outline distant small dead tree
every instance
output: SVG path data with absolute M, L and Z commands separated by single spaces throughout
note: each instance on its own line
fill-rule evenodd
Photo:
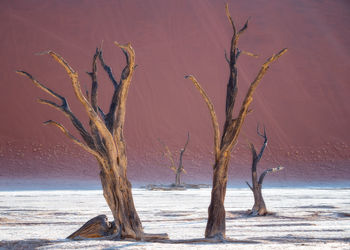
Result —
M 226 192 L 228 173 L 228 166 L 232 150 L 237 141 L 237 139 L 246 116 L 250 112 L 249 107 L 253 99 L 254 92 L 259 83 L 269 68 L 270 64 L 275 61 L 287 51 L 287 49 L 283 49 L 266 60 L 256 77 L 250 85 L 242 104 L 237 117 L 233 117 L 233 110 L 235 103 L 238 90 L 237 84 L 238 74 L 236 64 L 240 55 L 243 54 L 256 57 L 253 53 L 242 51 L 237 47 L 239 38 L 248 29 L 248 20 L 243 27 L 237 30 L 229 11 L 228 4 L 225 7 L 227 17 L 232 27 L 233 31 L 230 47 L 230 52 L 229 57 L 225 54 L 230 73 L 227 87 L 226 98 L 225 121 L 222 136 L 220 141 L 220 133 L 219 126 L 213 104 L 207 94 L 194 76 L 190 75 L 184 77 L 191 80 L 202 96 L 208 107 L 211 117 L 214 133 L 214 150 L 215 162 L 213 168 L 214 171 L 210 205 L 208 209 L 208 219 L 205 234 L 205 238 L 213 238 L 221 241 L 226 238 L 225 232 L 226 228 L 225 221 L 225 212 L 224 203 Z
M 187 139 L 183 148 L 180 149 L 179 161 L 177 166 L 176 166 L 173 155 L 169 149 L 169 148 L 164 142 L 159 139 L 158 140 L 162 145 L 165 151 L 164 150 L 163 155 L 167 157 L 170 160 L 171 164 L 169 167 L 175 174 L 175 181 L 174 186 L 177 187 L 181 186 L 181 174 L 184 173 L 186 174 L 186 171 L 183 166 L 183 155 L 186 149 L 189 142 L 190 136 L 189 132 L 188 131 L 187 138 Z
M 258 215 L 262 216 L 267 214 L 267 211 L 265 203 L 262 194 L 262 186 L 264 179 L 265 176 L 269 173 L 275 172 L 284 169 L 284 167 L 280 166 L 273 168 L 268 169 L 263 172 L 258 179 L 257 170 L 257 165 L 260 160 L 261 159 L 265 149 L 267 146 L 268 140 L 265 127 L 264 126 L 263 133 L 259 133 L 259 124 L 257 127 L 257 134 L 264 139 L 264 142 L 258 155 L 256 151 L 254 146 L 251 142 L 250 144 L 250 148 L 252 153 L 253 160 L 252 158 L 252 166 L 251 170 L 252 174 L 252 186 L 250 185 L 248 181 L 246 181 L 247 184 L 252 191 L 254 196 L 254 204 L 250 214 L 255 216 Z
M 84 108 L 89 119 L 89 123 L 90 131 L 87 130 L 83 124 L 71 110 L 66 98 L 45 86 L 28 73 L 24 71 L 17 71 L 18 74 L 26 76 L 39 88 L 59 101 L 60 103 L 44 99 L 38 99 L 39 103 L 47 105 L 62 112 L 72 123 L 79 133 L 83 140 L 81 141 L 71 134 L 64 126 L 52 119 L 43 123 L 57 127 L 71 140 L 95 157 L 100 167 L 100 177 L 102 185 L 104 197 L 114 217 L 114 221 L 110 224 L 105 215 L 98 216 L 89 221 L 80 229 L 68 238 L 80 237 L 84 238 L 110 236 L 110 239 L 121 239 L 130 238 L 138 240 L 159 238 L 166 239 L 168 235 L 148 235 L 144 234 L 141 222 L 135 208 L 132 193 L 131 184 L 127 177 L 127 164 L 126 145 L 123 132 L 126 109 L 126 102 L 128 93 L 135 67 L 135 53 L 130 43 L 123 45 L 115 42 L 125 55 L 126 61 L 126 65 L 121 74 L 119 82 L 115 77 L 110 67 L 104 62 L 102 48 L 96 50 L 92 60 L 92 71 L 88 73 L 92 81 L 90 95 L 87 91 L 86 96 L 82 92 L 77 72 L 71 67 L 65 59 L 53 51 L 46 52 L 64 68 L 70 78 L 75 95 Z M 114 87 L 108 113 L 105 113 L 98 104 L 97 60 L 99 60 L 102 67 L 107 74 Z

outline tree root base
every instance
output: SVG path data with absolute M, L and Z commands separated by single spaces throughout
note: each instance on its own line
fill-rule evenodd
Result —
M 91 219 L 87 222 L 80 228 L 76 231 L 67 237 L 67 239 L 76 240 L 85 240 L 89 239 L 104 240 L 131 240 L 133 241 L 137 239 L 132 238 L 124 237 L 117 232 L 116 231 L 115 222 L 109 222 L 106 215 L 100 215 Z M 144 234 L 142 239 L 139 240 L 142 241 L 165 240 L 169 240 L 168 234 Z
M 171 244 L 179 244 L 212 243 L 233 243 L 256 244 L 260 242 L 249 240 L 237 240 L 229 238 L 218 237 L 208 238 L 182 239 L 178 240 L 170 240 L 167 233 L 161 234 L 150 234 L 144 233 L 143 238 L 141 239 L 129 238 L 127 237 L 123 238 L 115 229 L 114 222 L 108 222 L 108 219 L 106 215 L 100 215 L 93 218 L 87 222 L 80 228 L 71 235 L 67 237 L 67 239 L 76 240 L 117 240 L 134 241 L 149 242 Z

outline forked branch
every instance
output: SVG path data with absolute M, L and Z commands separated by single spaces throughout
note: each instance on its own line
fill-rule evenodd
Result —
M 75 71 L 73 69 L 62 57 L 53 51 L 46 52 L 57 61 L 66 71 L 71 80 L 72 85 L 76 96 L 83 106 L 91 122 L 95 124 L 97 131 L 98 129 L 99 134 L 104 141 L 107 148 L 111 150 L 108 152 L 112 155 L 117 155 L 117 149 L 114 142 L 113 137 L 109 132 L 103 121 L 102 121 L 89 102 L 85 97 L 82 92 L 80 84 L 78 77 L 78 73 Z M 114 156 L 112 159 L 114 160 Z
M 45 92 L 49 94 L 62 102 L 62 103 L 63 104 L 59 105 L 54 102 L 47 100 L 43 99 L 39 99 L 38 101 L 39 103 L 48 105 L 62 112 L 69 118 L 76 129 L 77 129 L 84 140 L 90 148 L 94 149 L 94 145 L 93 140 L 91 136 L 86 130 L 83 125 L 80 121 L 72 112 L 69 107 L 67 100 L 62 96 L 58 94 L 41 83 L 28 73 L 24 71 L 15 71 L 19 74 L 25 76 L 31 80 L 34 84 L 36 86 Z
M 227 146 L 226 146 L 224 150 L 230 149 L 232 148 L 234 143 L 238 136 L 242 125 L 249 110 L 249 106 L 251 103 L 253 99 L 253 95 L 259 83 L 269 68 L 269 65 L 276 60 L 285 53 L 287 52 L 287 48 L 284 48 L 284 49 L 268 58 L 262 66 L 258 74 L 254 80 L 251 84 L 243 101 L 239 114 L 237 118 L 237 122 L 233 123 L 232 124 L 233 128 L 232 131 L 238 131 L 235 133 L 231 134 L 229 139 L 227 140 L 232 142 Z

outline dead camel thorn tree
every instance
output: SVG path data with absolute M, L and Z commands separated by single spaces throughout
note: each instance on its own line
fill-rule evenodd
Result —
M 268 173 L 275 172 L 276 172 L 285 168 L 281 166 L 279 166 L 275 168 L 272 168 L 265 170 L 260 176 L 258 181 L 257 169 L 257 165 L 260 160 L 261 159 L 265 149 L 267 146 L 268 140 L 265 127 L 264 126 L 263 134 L 259 132 L 259 125 L 257 125 L 257 134 L 264 139 L 264 142 L 258 155 L 256 151 L 254 146 L 251 142 L 250 144 L 250 148 L 252 153 L 253 160 L 252 158 L 252 169 L 251 167 L 252 175 L 252 186 L 246 181 L 247 184 L 252 191 L 254 196 L 254 204 L 250 214 L 255 216 L 258 215 L 262 216 L 267 214 L 267 211 L 265 203 L 262 194 L 262 186 L 264 178 Z
M 168 167 L 175 173 L 175 181 L 174 186 L 177 187 L 181 186 L 181 174 L 184 173 L 186 174 L 186 171 L 183 166 L 183 155 L 186 150 L 187 146 L 189 142 L 190 136 L 189 132 L 188 131 L 187 138 L 187 139 L 183 148 L 180 149 L 180 152 L 178 166 L 176 166 L 173 156 L 169 148 L 164 142 L 159 139 L 158 139 L 164 148 L 165 151 L 163 152 L 164 156 L 165 156 L 170 160 L 171 164 L 172 165 Z
M 220 141 L 220 132 L 216 114 L 212 103 L 208 96 L 194 76 L 190 75 L 185 77 L 191 80 L 202 96 L 208 107 L 211 117 L 214 133 L 214 148 L 215 162 L 213 168 L 213 180 L 210 205 L 208 209 L 208 219 L 205 234 L 205 238 L 215 238 L 219 240 L 225 239 L 225 212 L 224 203 L 226 192 L 228 173 L 228 166 L 232 150 L 236 142 L 243 123 L 248 113 L 250 112 L 249 107 L 253 99 L 254 92 L 259 83 L 269 68 L 270 64 L 275 61 L 287 51 L 287 49 L 283 49 L 266 60 L 262 66 L 256 77 L 250 85 L 242 104 L 239 113 L 237 117 L 233 118 L 233 110 L 235 103 L 238 90 L 237 84 L 238 78 L 238 74 L 236 64 L 239 57 L 242 53 L 247 55 L 256 56 L 248 52 L 243 52 L 237 48 L 239 37 L 248 29 L 248 20 L 241 29 L 237 30 L 229 11 L 227 3 L 225 7 L 227 17 L 232 27 L 233 31 L 230 47 L 230 52 L 229 59 L 226 54 L 226 59 L 228 63 L 230 72 L 227 86 L 226 101 L 226 107 L 225 111 L 226 117 Z
M 126 103 L 128 93 L 135 67 L 135 53 L 130 43 L 125 45 L 115 42 L 125 55 L 126 61 L 126 65 L 121 73 L 120 80 L 117 81 L 110 67 L 104 63 L 102 49 L 96 49 L 92 62 L 92 71 L 88 73 L 90 75 L 92 82 L 90 95 L 84 96 L 82 92 L 77 72 L 59 55 L 53 51 L 45 52 L 60 64 L 65 70 L 70 78 L 73 89 L 76 97 L 83 106 L 89 119 L 89 123 L 90 131 L 87 130 L 77 117 L 73 114 L 65 97 L 58 94 L 41 83 L 28 73 L 24 71 L 17 71 L 18 74 L 26 76 L 39 88 L 61 102 L 60 104 L 46 99 L 38 99 L 39 103 L 48 105 L 62 112 L 68 117 L 84 141 L 79 140 L 75 137 L 61 124 L 51 120 L 44 123 L 58 127 L 68 138 L 95 157 L 100 167 L 100 177 L 102 185 L 104 197 L 114 217 L 114 223 L 106 223 L 100 224 L 107 218 L 102 216 L 98 216 L 86 223 L 86 227 L 80 228 L 80 234 L 75 236 L 85 237 L 89 237 L 89 233 L 95 237 L 99 237 L 108 235 L 112 235 L 111 238 L 118 239 L 130 238 L 138 240 L 147 239 L 147 237 L 154 239 L 158 237 L 157 235 L 148 235 L 144 234 L 141 222 L 135 208 L 131 188 L 131 184 L 127 177 L 127 165 L 126 144 L 124 138 L 123 131 L 125 119 Z M 108 113 L 104 113 L 98 104 L 97 60 L 99 60 L 103 69 L 106 71 L 114 87 L 113 93 Z M 160 238 L 167 238 L 167 235 L 159 235 Z

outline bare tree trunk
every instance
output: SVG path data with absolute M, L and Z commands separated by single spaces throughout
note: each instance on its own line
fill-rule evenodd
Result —
M 252 215 L 260 215 L 260 216 L 268 214 L 267 213 L 267 211 L 266 207 L 262 194 L 262 186 L 258 184 L 259 185 L 253 188 L 254 200 L 254 204 L 252 210 Z
M 257 169 L 257 165 L 261 158 L 262 158 L 264 151 L 267 146 L 268 140 L 266 133 L 265 127 L 264 126 L 264 131 L 262 135 L 259 131 L 259 126 L 257 126 L 257 134 L 263 138 L 264 138 L 264 142 L 258 155 L 256 151 L 254 145 L 250 142 L 250 146 L 252 154 L 252 166 L 251 170 L 252 174 L 252 182 L 253 186 L 252 186 L 247 182 L 246 182 L 252 191 L 254 196 L 254 204 L 252 208 L 251 214 L 255 216 L 256 215 L 261 215 L 259 216 L 266 215 L 267 211 L 265 203 L 262 194 L 262 186 L 264 178 L 267 173 L 272 172 L 278 171 L 283 169 L 284 168 L 280 166 L 276 168 L 268 169 L 263 172 L 258 181 Z
M 98 162 L 100 167 L 100 177 L 103 189 L 103 193 L 106 201 L 113 215 L 115 226 L 113 230 L 117 234 L 113 237 L 120 239 L 129 238 L 140 240 L 144 238 L 143 228 L 140 220 L 135 208 L 131 190 L 131 185 L 127 177 L 127 166 L 126 145 L 124 140 L 123 131 L 125 120 L 126 103 L 128 92 L 135 66 L 135 53 L 131 44 L 121 45 L 115 42 L 125 55 L 126 61 L 126 65 L 123 70 L 119 81 L 116 80 L 110 67 L 105 64 L 102 54 L 102 49 L 97 49 L 93 57 L 92 68 L 92 72 L 89 72 L 92 82 L 91 91 L 90 96 L 87 90 L 86 96 L 83 95 L 78 77 L 78 73 L 59 55 L 52 51 L 46 52 L 65 69 L 70 78 L 76 98 L 78 99 L 83 106 L 89 119 L 90 132 L 87 131 L 84 126 L 72 112 L 66 99 L 52 90 L 43 85 L 28 73 L 23 71 L 16 72 L 27 77 L 39 88 L 62 102 L 61 105 L 49 100 L 40 99 L 39 102 L 50 106 L 63 112 L 71 121 L 80 134 L 84 142 L 82 142 L 76 138 L 61 124 L 51 120 L 44 123 L 53 125 L 57 127 L 70 139 L 75 143 L 94 156 Z M 106 115 L 98 105 L 97 92 L 98 88 L 97 75 L 97 59 L 100 60 L 101 65 L 108 75 L 114 87 L 114 90 L 108 113 Z M 84 226 L 71 236 L 102 235 L 111 233 L 107 223 L 101 223 L 100 217 Z M 159 237 L 165 239 L 167 235 L 151 235 L 152 239 Z M 100 233 L 103 228 L 108 231 Z M 96 230 L 95 235 L 92 229 Z M 79 235 L 80 231 L 83 235 Z
M 177 171 L 175 177 L 175 186 L 180 186 L 181 184 L 181 179 L 180 181 L 181 173 L 182 172 Z
M 226 225 L 225 220 L 225 211 L 224 204 L 226 192 L 227 182 L 227 173 L 228 167 L 229 157 L 222 156 L 215 164 L 214 166 L 213 183 L 211 195 L 211 201 L 208 210 L 208 219 L 205 232 L 205 238 L 214 238 L 223 239 L 226 237 L 225 232 Z
M 114 219 L 116 230 L 118 233 L 118 237 L 123 238 L 131 238 L 141 240 L 143 237 L 143 231 L 141 222 L 135 208 L 131 189 L 131 185 L 126 177 L 122 178 L 117 177 L 114 173 L 111 172 L 107 173 L 101 170 L 100 176 L 103 189 L 103 194 L 109 207 L 112 212 Z
M 238 116 L 233 119 L 233 111 L 238 90 L 237 83 L 238 83 L 236 63 L 240 55 L 244 54 L 255 57 L 256 55 L 249 52 L 241 51 L 237 46 L 240 35 L 244 33 L 248 27 L 248 20 L 240 30 L 237 30 L 229 11 L 227 3 L 225 7 L 227 17 L 232 27 L 233 31 L 230 47 L 230 52 L 229 56 L 225 53 L 226 60 L 229 66 L 230 73 L 227 87 L 225 112 L 226 116 L 222 136 L 220 142 L 220 133 L 219 126 L 213 104 L 207 94 L 193 75 L 184 76 L 191 80 L 202 96 L 208 107 L 211 117 L 214 133 L 214 145 L 215 163 L 213 169 L 213 184 L 211 196 L 211 202 L 208 211 L 208 220 L 205 233 L 205 238 L 216 238 L 219 240 L 225 239 L 225 212 L 224 203 L 226 192 L 228 169 L 228 164 L 232 150 L 235 145 L 243 123 L 247 115 L 250 111 L 249 106 L 253 99 L 254 92 L 260 81 L 267 71 L 270 64 L 276 60 L 288 50 L 284 49 L 267 59 L 254 80 L 250 85 L 246 95 L 241 106 Z
M 183 156 L 189 142 L 190 137 L 190 133 L 188 131 L 187 139 L 184 146 L 180 151 L 179 162 L 177 167 L 175 166 L 175 162 L 173 158 L 173 156 L 167 145 L 162 141 L 159 138 L 158 140 L 163 146 L 165 150 L 166 151 L 162 153 L 171 161 L 171 165 L 169 168 L 174 171 L 175 175 L 175 181 L 174 185 L 177 187 L 181 186 L 181 176 L 182 172 L 186 173 L 186 172 L 183 166 Z

